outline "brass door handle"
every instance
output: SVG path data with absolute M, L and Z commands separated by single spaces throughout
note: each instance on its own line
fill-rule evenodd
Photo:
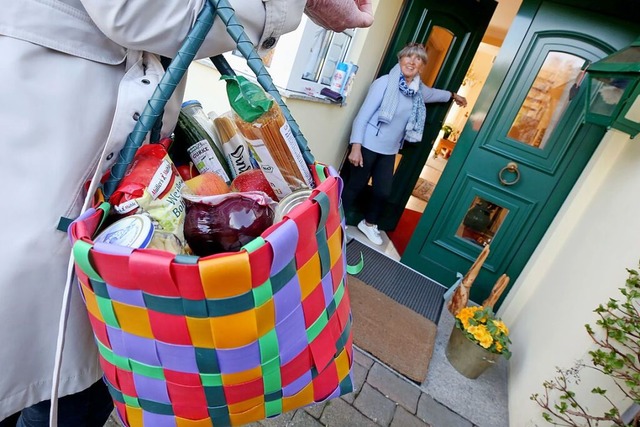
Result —
M 521 176 L 519 171 L 518 166 L 515 162 L 510 162 L 503 168 L 502 168 L 498 174 L 499 179 L 502 185 L 506 186 L 510 186 L 515 184 L 519 181 Z M 507 181 L 503 176 L 505 172 L 509 172 L 515 174 L 515 178 L 511 181 Z

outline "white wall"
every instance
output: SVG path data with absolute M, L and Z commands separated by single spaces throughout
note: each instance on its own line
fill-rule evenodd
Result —
M 542 382 L 555 376 L 555 367 L 571 368 L 578 359 L 589 362 L 588 350 L 595 348 L 584 328 L 585 323 L 594 325 L 597 318 L 593 310 L 611 297 L 619 299 L 618 288 L 623 287 L 627 276 L 626 268 L 637 268 L 640 257 L 640 198 L 637 193 L 640 186 L 640 140 L 631 140 L 626 134 L 609 130 L 550 228 L 508 296 L 499 313 L 512 330 L 513 356 L 510 362 L 509 387 L 510 425 L 521 426 L 546 425 L 540 416 L 541 409 L 528 399 L 531 393 L 543 393 Z M 601 400 L 593 398 L 589 392 L 594 385 L 606 386 L 601 381 L 605 376 L 585 373 L 579 387 L 581 400 L 594 409 L 601 407 Z M 598 382 L 592 383 L 590 378 L 596 378 Z

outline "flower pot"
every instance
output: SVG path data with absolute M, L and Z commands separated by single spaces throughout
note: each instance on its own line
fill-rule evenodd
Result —
M 446 356 L 450 363 L 459 373 L 468 378 L 473 379 L 477 378 L 487 369 L 496 363 L 497 359 L 502 355 L 490 352 L 466 337 L 460 329 L 454 326 L 446 349 Z

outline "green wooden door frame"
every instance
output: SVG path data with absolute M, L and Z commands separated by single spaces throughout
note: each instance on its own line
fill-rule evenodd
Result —
M 543 0 L 525 0 L 512 27 L 508 34 L 475 106 L 472 114 L 486 117 L 484 125 L 475 131 L 472 123 L 468 122 L 461 135 L 434 192 L 401 261 L 447 286 L 452 285 L 455 281 L 455 271 L 447 271 L 443 265 L 440 272 L 423 268 L 426 260 L 417 255 L 423 250 L 432 226 L 436 221 L 451 194 L 459 175 L 465 173 L 464 168 L 473 149 L 490 135 L 500 118 L 500 112 L 504 107 L 504 92 L 508 85 L 508 79 L 523 62 L 525 49 L 521 49 L 536 15 L 543 4 Z M 522 242 L 517 249 L 519 256 L 513 258 L 504 272 L 510 276 L 512 285 L 524 267 L 582 171 L 604 134 L 605 129 L 581 125 L 579 132 L 589 132 L 593 142 L 588 146 L 581 147 L 572 153 L 571 163 L 582 166 L 567 171 L 555 188 L 554 192 L 536 218 L 536 223 L 523 237 Z M 605 52 L 612 52 L 624 46 L 634 39 L 637 35 L 625 35 L 625 31 L 619 31 L 615 36 L 611 36 L 610 44 L 600 43 L 599 47 Z M 472 288 L 472 299 L 480 303 L 488 294 L 485 282 L 484 289 Z M 481 282 L 493 277 L 484 270 L 476 280 Z M 581 121 L 581 115 L 576 115 L 572 120 Z M 468 266 L 472 263 L 474 259 L 469 259 Z M 560 21 L 557 28 L 563 28 Z M 596 19 L 604 19 L 600 16 Z

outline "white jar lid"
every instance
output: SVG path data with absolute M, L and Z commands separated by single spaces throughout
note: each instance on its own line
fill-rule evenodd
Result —
M 101 232 L 94 240 L 95 243 L 104 243 L 136 248 L 145 248 L 151 241 L 154 231 L 154 227 L 149 217 L 141 214 L 136 214 L 120 219 Z

